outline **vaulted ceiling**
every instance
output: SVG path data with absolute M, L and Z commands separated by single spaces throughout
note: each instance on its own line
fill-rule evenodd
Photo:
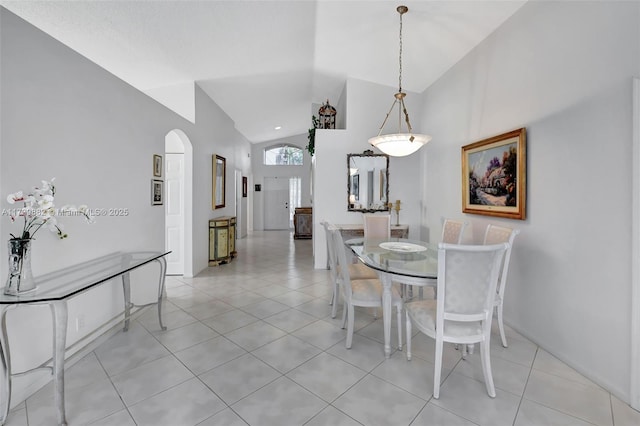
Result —
M 236 127 L 250 142 L 256 143 L 305 133 L 311 124 L 312 104 L 320 104 L 329 99 L 334 106 L 348 77 L 390 86 L 390 102 L 398 83 L 399 19 L 396 7 L 401 4 L 408 6 L 409 12 L 403 16 L 403 89 L 419 93 L 423 91 L 523 5 L 525 1 L 448 0 L 444 1 L 331 0 L 193 1 L 8 1 L 0 0 L 1 5 L 52 36 L 135 87 L 143 91 L 195 82 L 235 121 Z

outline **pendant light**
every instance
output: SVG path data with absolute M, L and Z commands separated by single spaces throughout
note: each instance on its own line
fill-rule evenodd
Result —
M 396 10 L 400 15 L 399 48 L 399 91 L 394 95 L 395 99 L 381 126 L 377 136 L 369 139 L 369 143 L 390 156 L 400 157 L 409 155 L 415 152 L 431 140 L 431 136 L 422 134 L 413 133 L 408 114 L 404 101 L 406 94 L 402 90 L 402 15 L 408 11 L 407 6 L 398 6 Z M 383 128 L 397 103 L 398 107 L 398 133 L 382 135 Z M 402 126 L 403 116 L 406 124 L 407 132 L 403 133 Z

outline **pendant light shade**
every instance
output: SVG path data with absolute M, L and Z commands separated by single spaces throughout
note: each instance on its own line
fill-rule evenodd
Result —
M 391 156 L 400 157 L 409 155 L 415 152 L 431 140 L 431 136 L 422 134 L 402 133 L 396 133 L 377 136 L 369 139 L 369 143 L 384 153 Z
M 409 155 L 415 152 L 431 140 L 431 136 L 422 134 L 413 133 L 408 114 L 404 101 L 406 93 L 402 92 L 402 15 L 408 11 L 407 6 L 398 6 L 397 11 L 400 15 L 400 27 L 399 38 L 400 42 L 399 57 L 399 91 L 394 95 L 395 99 L 380 128 L 378 135 L 369 139 L 369 143 L 387 155 L 392 156 L 400 157 Z M 389 117 L 396 105 L 398 105 L 398 133 L 382 135 L 382 132 Z M 402 132 L 402 126 L 403 118 L 406 125 L 406 132 Z

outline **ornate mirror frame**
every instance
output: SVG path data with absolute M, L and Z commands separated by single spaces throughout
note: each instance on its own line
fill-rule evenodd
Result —
M 347 211 L 368 212 L 389 211 L 389 156 L 385 154 L 374 154 L 372 150 L 367 150 L 360 154 L 347 154 Z M 372 195 L 372 200 L 367 199 Z

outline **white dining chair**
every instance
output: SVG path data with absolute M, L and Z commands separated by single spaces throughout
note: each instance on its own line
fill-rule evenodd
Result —
M 483 241 L 483 244 L 488 245 L 506 242 L 509 243 L 509 247 L 506 251 L 503 258 L 500 272 L 499 281 L 494 304 L 497 315 L 499 330 L 503 347 L 508 347 L 503 322 L 503 310 L 504 298 L 511 253 L 515 237 L 520 233 L 521 230 L 489 224 L 486 229 Z
M 441 233 L 440 243 L 462 244 L 464 232 L 469 222 L 450 219 L 446 218 L 444 221 Z M 437 296 L 437 289 L 436 282 L 434 279 L 432 285 L 434 292 L 434 300 Z M 424 287 L 419 287 L 419 299 L 423 298 Z
M 327 251 L 330 274 L 332 285 L 332 298 L 330 304 L 332 306 L 331 313 L 331 317 L 335 318 L 337 314 L 337 308 L 340 291 L 339 289 L 342 281 L 342 277 L 340 273 L 340 267 L 337 262 L 335 250 L 330 232 L 333 231 L 340 233 L 339 229 L 325 221 L 321 223 L 325 230 L 325 234 L 327 241 Z M 378 276 L 376 271 L 359 262 L 355 263 L 348 262 L 347 265 L 351 279 L 355 280 L 364 279 L 376 279 Z
M 406 359 L 411 360 L 412 323 L 423 333 L 435 340 L 435 357 L 433 397 L 439 399 L 443 351 L 444 342 L 449 342 L 463 345 L 480 343 L 481 361 L 486 388 L 490 397 L 496 397 L 492 374 L 490 359 L 490 347 L 491 325 L 495 297 L 502 258 L 510 244 L 506 243 L 491 245 L 464 245 L 440 243 L 438 253 L 437 299 L 419 300 L 405 304 L 407 343 Z
M 462 242 L 464 231 L 468 224 L 468 222 L 450 219 L 445 219 L 443 225 L 442 229 L 442 233 L 440 242 L 455 244 L 461 244 Z
M 389 214 L 376 214 L 364 213 L 363 217 L 364 239 L 381 239 L 390 238 L 391 219 Z
M 353 280 L 350 274 L 350 268 L 341 266 L 347 265 L 346 248 L 341 235 L 339 231 L 332 229 L 330 231 L 337 259 L 338 268 L 341 278 L 341 283 L 340 287 L 344 302 L 343 319 L 343 328 L 347 327 L 347 336 L 345 345 L 347 349 L 351 348 L 352 344 L 354 325 L 355 306 L 368 307 L 382 307 L 382 284 L 379 279 L 363 279 Z M 403 307 L 403 301 L 400 295 L 395 288 L 392 288 L 392 306 L 396 306 L 398 326 L 398 349 L 402 349 L 402 319 L 401 315 Z

